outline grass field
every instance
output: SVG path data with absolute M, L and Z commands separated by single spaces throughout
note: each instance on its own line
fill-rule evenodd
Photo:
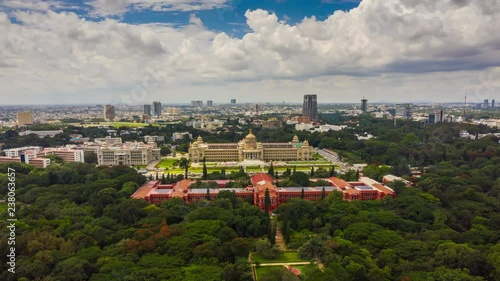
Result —
M 275 259 L 266 259 L 261 256 L 257 254 L 252 254 L 252 258 L 251 256 L 253 262 L 266 263 L 282 263 L 297 262 L 301 262 L 305 261 L 305 260 L 300 259 L 297 252 L 293 251 L 294 252 L 286 252 L 279 256 Z
M 328 161 L 291 161 L 286 163 L 289 165 L 312 165 L 310 166 L 317 165 L 331 165 L 332 163 Z
M 155 166 L 158 168 L 169 168 L 174 167 L 174 163 L 180 161 L 176 159 L 163 159 Z
M 270 269 L 280 267 L 284 267 L 282 266 L 264 266 L 266 267 L 261 267 L 255 268 L 256 273 L 256 277 L 257 281 L 259 280 L 260 276 L 264 275 L 264 274 L 270 270 Z

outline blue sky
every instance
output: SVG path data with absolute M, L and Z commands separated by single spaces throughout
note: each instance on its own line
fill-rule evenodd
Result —
M 117 15 L 98 16 L 92 15 L 92 0 L 88 1 L 80 0 L 64 0 L 62 6 L 55 6 L 53 10 L 58 12 L 65 11 L 69 11 L 77 14 L 81 17 L 93 21 L 100 21 L 106 18 L 113 18 L 125 23 L 135 24 L 156 23 L 160 23 L 171 24 L 175 26 L 184 25 L 188 24 L 191 15 L 195 15 L 202 20 L 203 24 L 210 30 L 224 32 L 236 37 L 240 37 L 250 30 L 246 24 L 245 11 L 250 10 L 262 9 L 275 13 L 279 19 L 284 21 L 289 24 L 295 24 L 301 21 L 306 17 L 310 17 L 314 16 L 319 20 L 324 20 L 336 10 L 348 11 L 358 6 L 361 0 L 229 0 L 220 7 L 209 8 L 200 10 L 180 11 L 162 11 L 158 12 L 151 9 L 129 9 L 126 13 Z M 11 12 L 19 8 L 19 7 L 4 10 Z M 119 0 L 103 0 L 106 1 L 121 1 Z M 45 2 L 49 3 L 52 2 L 48 0 Z

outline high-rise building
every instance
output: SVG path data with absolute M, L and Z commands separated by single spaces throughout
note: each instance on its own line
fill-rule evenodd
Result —
M 203 101 L 199 100 L 192 100 L 191 102 L 191 106 L 196 107 L 203 107 Z
M 363 96 L 363 99 L 361 101 L 361 109 L 363 113 L 366 113 L 367 111 L 367 98 L 366 100 Z
M 115 112 L 115 106 L 111 105 L 105 105 L 104 108 L 104 119 L 108 121 L 112 121 L 114 120 L 116 115 Z
M 492 106 L 490 107 L 495 108 L 495 99 L 492 99 Z
M 435 124 L 436 122 L 436 114 L 429 114 L 428 119 L 428 123 L 431 124 Z
M 156 101 L 154 102 L 153 103 L 153 113 L 158 119 L 161 115 L 162 111 L 162 107 L 161 102 L 157 101 Z
M 304 95 L 304 97 L 302 115 L 308 117 L 312 120 L 316 120 L 318 119 L 317 100 L 317 95 Z
M 144 106 L 144 114 L 148 116 L 152 116 L 152 106 L 147 104 L 145 105 Z
M 207 107 L 212 107 L 213 105 L 213 101 L 211 100 L 207 100 Z
M 230 103 L 231 101 L 231 104 L 236 104 L 236 99 L 231 99 Z
M 489 101 L 490 100 L 486 99 L 484 101 L 484 106 L 482 107 L 487 108 L 489 107 Z
M 444 112 L 443 110 L 438 110 L 437 113 L 437 120 L 435 121 L 440 122 L 444 122 L 445 119 Z
M 18 112 L 17 115 L 17 125 L 21 126 L 29 124 L 32 124 L 33 122 L 32 112 L 30 111 L 26 112 Z

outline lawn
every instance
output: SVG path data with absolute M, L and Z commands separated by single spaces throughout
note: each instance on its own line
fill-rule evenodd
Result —
M 179 162 L 179 160 L 175 159 L 163 159 L 155 166 L 158 168 L 169 168 L 174 167 L 174 163 Z
M 266 267 L 261 267 L 255 268 L 256 273 L 256 277 L 257 281 L 259 280 L 260 276 L 264 275 L 267 272 L 271 269 L 273 268 L 277 268 L 274 266 L 264 266 Z M 284 266 L 280 266 L 278 267 L 282 267 Z
M 275 259 L 266 259 L 261 256 L 258 254 L 252 254 L 252 258 L 253 262 L 266 263 L 281 263 L 298 262 L 302 262 L 306 260 L 303 260 L 298 257 L 298 253 L 295 251 L 291 252 L 286 252 L 279 256 Z
M 317 165 L 331 165 L 332 163 L 328 161 L 291 161 L 286 163 L 289 165 L 312 165 L 310 166 Z
M 300 270 L 301 272 L 301 277 L 305 277 L 306 276 L 304 272 L 307 270 L 313 270 L 319 268 L 316 265 L 312 264 L 310 265 L 291 265 L 291 266 Z

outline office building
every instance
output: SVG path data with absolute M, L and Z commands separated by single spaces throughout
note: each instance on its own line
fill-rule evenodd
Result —
M 232 104 L 236 104 L 236 99 L 231 99 L 230 103 Z
M 213 101 L 211 100 L 207 100 L 207 107 L 212 107 L 213 105 Z
M 318 119 L 317 100 L 317 95 L 304 95 L 304 97 L 302 115 L 308 117 L 312 120 L 316 120 Z
M 104 116 L 103 116 L 106 121 L 114 121 L 115 117 L 116 117 L 115 110 L 115 106 L 111 105 L 105 105 L 103 109 L 104 113 L 103 111 Z
M 428 119 L 428 124 L 435 124 L 436 122 L 436 114 L 429 114 Z
M 161 103 L 162 102 L 157 101 L 153 102 L 153 115 L 157 117 L 158 119 L 161 116 L 162 112 L 162 107 Z
M 444 122 L 445 120 L 444 111 L 442 110 L 438 110 L 437 113 L 437 122 Z
M 144 105 L 144 114 L 148 116 L 152 116 L 152 106 L 150 105 L 146 105 L 148 104 Z
M 196 107 L 203 107 L 203 101 L 199 100 L 194 100 L 192 101 L 191 102 L 191 106 Z
M 484 99 L 484 103 L 483 107 L 485 108 L 489 108 L 489 100 L 488 99 Z
M 30 124 L 33 124 L 33 121 L 32 112 L 28 111 L 29 112 L 18 112 L 17 115 L 17 125 L 22 126 Z
M 495 99 L 492 99 L 492 103 L 491 107 L 494 108 L 495 108 Z
M 155 143 L 149 143 L 145 144 L 141 142 L 128 142 L 124 143 L 118 143 L 111 145 L 104 144 L 96 148 L 95 151 L 97 155 L 97 159 L 98 165 L 106 165 L 110 166 L 119 165 L 147 165 L 153 161 L 160 160 L 160 150 Z
M 199 162 L 204 159 L 211 162 L 219 162 L 234 161 L 241 162 L 247 160 L 274 161 L 307 161 L 313 159 L 314 152 L 312 146 L 310 146 L 307 140 L 301 143 L 296 135 L 291 142 L 285 143 L 264 143 L 258 142 L 255 136 L 251 132 L 241 141 L 237 143 L 210 143 L 204 142 L 202 138 L 198 137 L 196 141 L 190 144 L 188 151 L 189 159 L 193 162 Z
M 367 111 L 367 98 L 366 100 L 363 96 L 363 99 L 361 101 L 361 109 L 363 113 L 366 113 Z
M 171 107 L 167 108 L 167 114 L 175 115 L 179 115 L 181 112 L 181 108 L 174 108 Z
M 61 159 L 67 162 L 79 162 L 83 163 L 84 161 L 84 151 L 80 149 L 75 149 L 67 147 L 62 147 L 64 148 L 45 148 L 42 152 L 45 156 L 49 155 L 53 155 L 61 157 Z

